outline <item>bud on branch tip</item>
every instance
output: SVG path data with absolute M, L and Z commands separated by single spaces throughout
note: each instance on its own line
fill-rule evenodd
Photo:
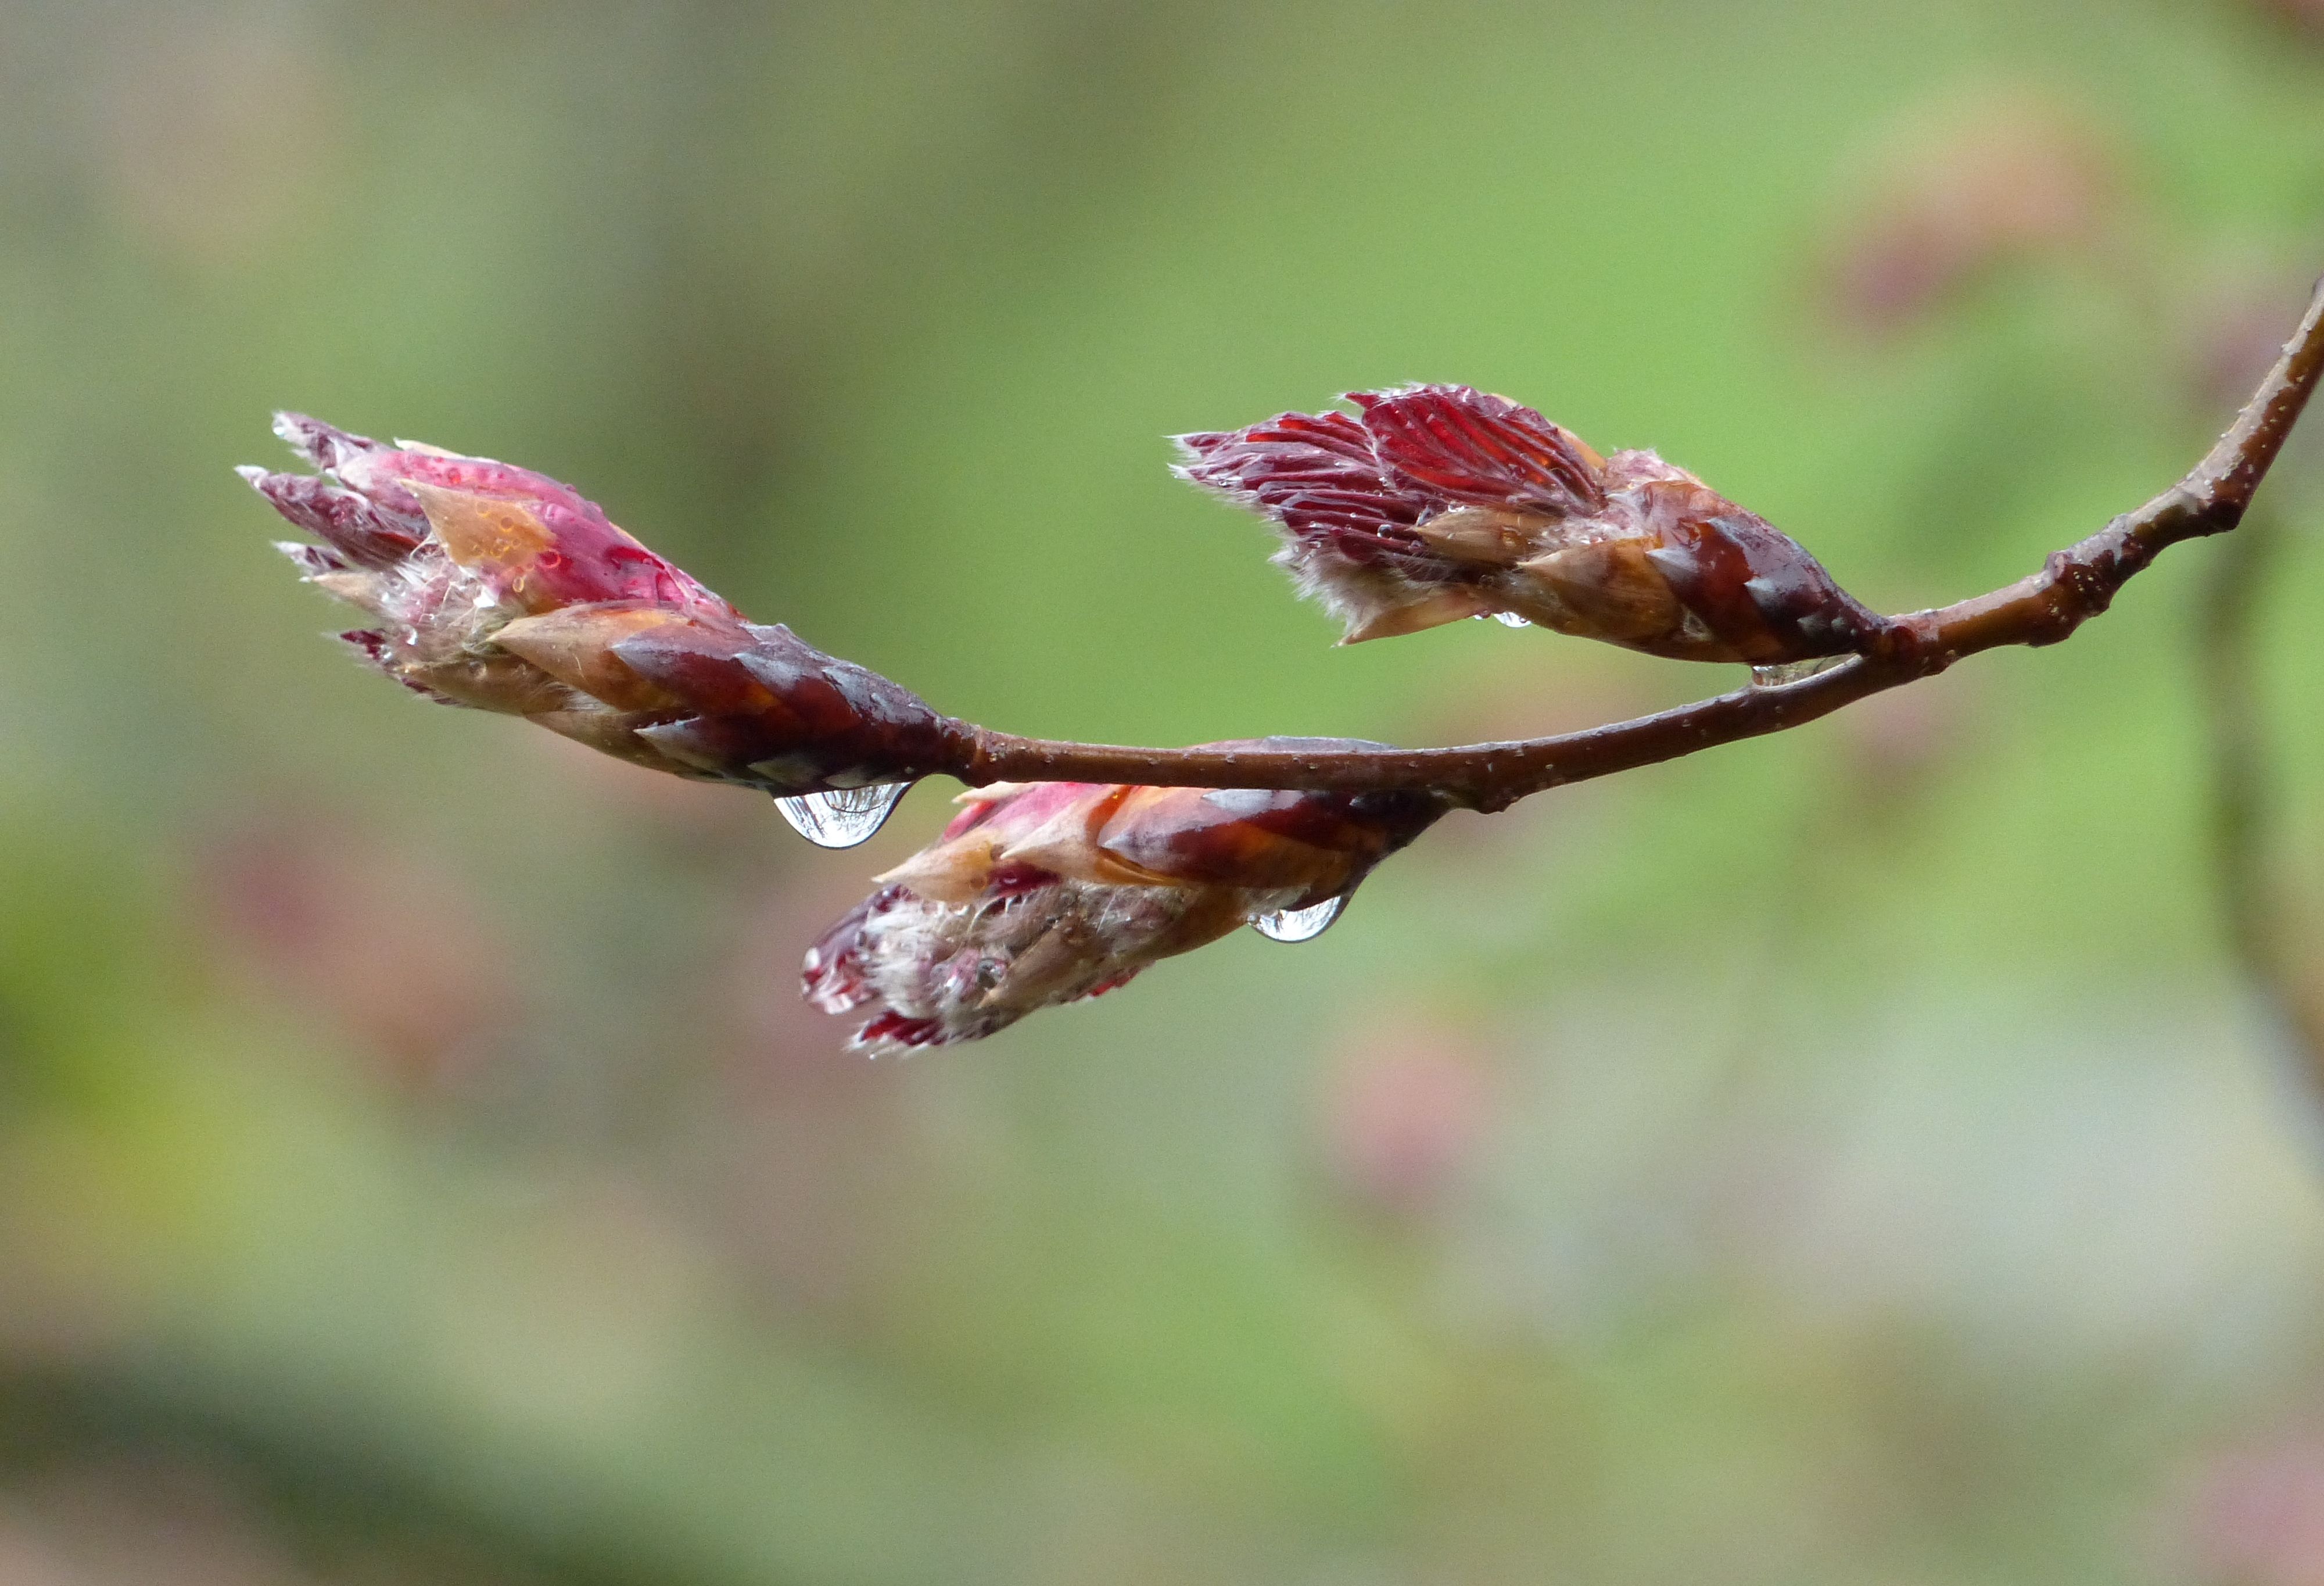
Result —
M 1210 942 L 1249 923 L 1281 941 L 1317 934 L 1376 863 L 1416 837 L 1449 806 L 1426 793 L 1343 794 L 1065 783 L 990 785 L 961 795 L 963 809 L 935 843 L 875 879 L 882 886 L 828 931 L 805 956 L 803 989 L 814 1004 L 834 1014 L 872 1010 L 852 1043 L 876 1054 L 981 1038 L 1042 1007 L 1115 989 L 1153 962 Z M 1271 739 L 1241 747 L 1343 749 L 1371 747 L 1342 740 Z
M 281 546 L 308 581 L 364 611 L 375 625 L 340 635 L 367 663 L 424 696 L 446 703 L 517 715 L 604 752 L 678 775 L 753 786 L 786 799 L 842 800 L 884 814 L 894 800 L 868 784 L 899 785 L 955 759 L 963 729 L 894 682 L 807 645 L 784 627 L 748 624 L 736 608 L 615 526 L 598 506 L 557 481 L 526 469 L 407 441 L 388 446 L 294 413 L 279 414 L 275 429 L 320 475 L 239 471 L 283 517 L 323 543 Z M 844 827 L 850 841 L 868 837 L 877 820 Z M 803 830 L 816 811 L 786 810 Z
M 1261 514 L 1285 540 L 1276 561 L 1345 625 L 1344 643 L 1406 634 L 1463 617 L 1492 616 L 1673 658 L 1772 665 L 1862 651 L 1882 626 L 1794 541 L 1647 450 L 1601 455 L 1532 409 L 1462 385 L 1417 385 L 1348 395 L 1357 413 L 1288 413 L 1238 431 L 1181 435 L 1179 476 Z

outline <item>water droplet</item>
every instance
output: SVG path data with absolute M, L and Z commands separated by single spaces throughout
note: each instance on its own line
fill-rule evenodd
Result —
M 1265 938 L 1282 943 L 1302 943 L 1319 936 L 1337 920 L 1346 905 L 1346 895 L 1342 894 L 1306 908 L 1278 910 L 1255 917 L 1251 922 L 1253 928 Z
M 1512 628 L 1525 628 L 1532 626 L 1528 619 L 1510 612 L 1502 611 L 1490 614 L 1494 620 L 1505 626 Z
M 883 824 L 910 784 L 897 783 L 776 798 L 777 808 L 788 823 L 809 841 L 826 849 L 841 849 L 857 846 L 871 838 Z
M 1755 687 L 1775 687 L 1805 680 L 1847 660 L 1848 655 L 1817 657 L 1805 660 L 1766 665 L 1754 665 L 1751 669 L 1752 682 Z

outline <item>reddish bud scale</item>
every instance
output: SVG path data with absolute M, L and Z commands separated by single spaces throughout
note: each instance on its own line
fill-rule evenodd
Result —
M 1344 622 L 1346 643 L 1412 632 L 1461 618 L 1497 614 L 1668 657 L 1765 664 L 1847 653 L 1865 647 L 1884 622 L 1847 595 L 1803 548 L 1648 450 L 1605 457 L 1529 408 L 1463 386 L 1426 385 L 1350 395 L 1358 413 L 1286 414 L 1240 431 L 1181 436 L 1181 477 L 1260 512 L 1286 540 L 1277 561 Z
M 307 580 L 373 614 L 381 626 L 340 635 L 376 670 L 438 701 L 515 714 L 610 754 L 687 777 L 737 783 L 785 795 L 911 779 L 954 758 L 964 729 L 892 682 L 818 651 L 783 627 L 750 625 L 733 607 L 613 524 L 597 506 L 558 481 L 521 468 L 406 443 L 392 447 L 288 413 L 277 417 L 277 431 L 327 477 L 241 471 L 283 517 L 324 543 L 282 546 Z
M 826 932 L 806 957 L 803 988 L 810 1000 L 831 1013 L 872 1010 L 853 1043 L 879 1053 L 982 1038 L 1039 1008 L 1114 990 L 1157 960 L 1196 948 L 1263 916 L 1345 897 L 1379 860 L 1412 840 L 1447 808 L 1428 793 L 1336 794 L 1056 783 L 997 785 L 963 794 L 964 808 L 933 845 L 878 878 L 883 886 Z M 1345 740 L 1271 739 L 1224 747 L 1342 749 L 1360 747 Z

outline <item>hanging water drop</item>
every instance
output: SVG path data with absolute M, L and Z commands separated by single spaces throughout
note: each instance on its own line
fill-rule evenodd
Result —
M 844 849 L 862 844 L 880 830 L 910 784 L 895 783 L 775 798 L 776 807 L 788 823 L 813 844 L 828 849 Z
M 1778 687 L 1812 677 L 1849 658 L 1842 655 L 1816 657 L 1804 660 L 1751 667 L 1752 684 L 1756 687 Z
M 1526 618 L 1511 612 L 1500 611 L 1490 614 L 1494 620 L 1505 626 L 1518 629 L 1529 627 L 1533 624 Z
M 1278 942 L 1297 943 L 1313 940 L 1332 925 L 1344 910 L 1347 899 L 1344 893 L 1306 908 L 1278 910 L 1254 917 L 1250 924 L 1263 937 Z

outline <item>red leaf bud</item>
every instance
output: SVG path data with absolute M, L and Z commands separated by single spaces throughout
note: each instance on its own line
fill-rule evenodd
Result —
M 1607 459 L 1531 409 L 1464 386 L 1426 385 L 1350 394 L 1357 413 L 1286 414 L 1238 431 L 1182 435 L 1180 476 L 1261 513 L 1285 539 L 1276 561 L 1344 623 L 1346 643 L 1404 634 L 1466 617 L 1501 616 L 1674 658 L 1769 664 L 1858 651 L 1882 625 L 1794 542 L 1648 450 L 1620 451 Z
M 946 760 L 962 728 L 890 681 L 816 650 L 783 627 L 750 625 L 734 608 L 623 532 L 571 487 L 525 468 L 407 442 L 387 445 L 287 413 L 275 428 L 324 477 L 240 470 L 280 515 L 324 543 L 281 546 L 307 580 L 367 612 L 378 625 L 342 635 L 373 667 L 439 702 L 515 714 L 610 754 L 677 774 L 756 786 L 781 797 L 908 780 Z
M 815 1005 L 834 1013 L 872 1010 L 852 1043 L 878 1053 L 982 1038 L 1040 1008 L 1111 991 L 1157 960 L 1211 942 L 1246 923 L 1344 899 L 1379 861 L 1416 838 L 1447 807 L 1433 795 L 1415 793 L 1353 794 L 1050 783 L 994 785 L 962 794 L 963 810 L 935 843 L 880 876 L 881 888 L 826 932 L 805 957 L 804 992 Z M 1359 747 L 1342 740 L 1266 739 L 1255 747 Z

